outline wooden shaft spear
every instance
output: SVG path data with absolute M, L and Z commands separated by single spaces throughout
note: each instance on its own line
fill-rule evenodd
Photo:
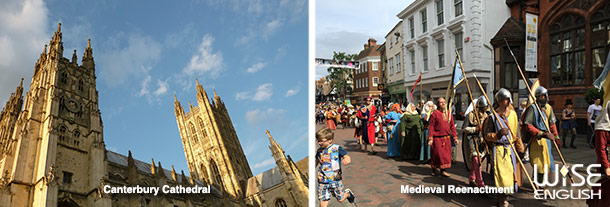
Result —
M 514 154 L 517 159 L 520 165 L 525 173 L 528 180 L 534 189 L 534 190 L 538 190 L 538 186 L 534 184 L 527 171 L 518 154 Z M 493 108 L 494 107 L 489 107 L 493 114 L 496 118 L 496 120 L 500 119 L 501 120 L 505 123 L 513 138 L 516 137 L 508 122 L 499 116 Z M 474 76 L 475 80 L 476 80 L 479 87 L 480 87 L 481 91 L 488 102 L 489 103 L 491 103 L 487 95 L 475 74 Z M 517 152 L 512 142 L 512 138 L 511 138 L 507 136 L 509 140 L 509 145 L 513 151 L 513 152 Z

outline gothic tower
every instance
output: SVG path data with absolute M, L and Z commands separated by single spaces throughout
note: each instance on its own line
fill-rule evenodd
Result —
M 18 101 L 22 89 L 20 85 L 5 107 L 7 119 L 3 111 L 2 120 L 13 120 L 15 109 L 19 111 L 11 133 L 2 123 L 0 142 L 4 150 L 0 157 L 0 172 L 2 172 L 0 186 L 0 206 L 76 206 L 110 206 L 109 199 L 101 197 L 96 193 L 101 181 L 105 176 L 103 129 L 100 111 L 98 105 L 98 94 L 96 86 L 95 66 L 89 39 L 80 65 L 78 65 L 75 50 L 71 61 L 63 57 L 63 43 L 60 23 L 48 46 L 48 53 L 46 45 L 35 65 L 35 69 L 29 90 L 24 97 L 23 110 L 19 109 L 22 102 Z M 10 133 L 9 138 L 5 139 L 6 133 Z
M 196 86 L 197 92 L 197 106 L 192 106 L 189 101 L 189 110 L 186 114 L 179 101 L 175 98 L 175 114 L 189 170 L 191 176 L 216 186 L 227 194 L 241 201 L 244 196 L 247 180 L 252 177 L 252 173 L 226 108 L 223 102 L 214 90 L 214 101 L 209 100 L 206 92 L 197 80 Z
M 273 139 L 268 130 L 266 132 L 268 136 L 270 143 L 269 149 L 271 150 L 273 156 L 282 176 L 284 181 L 288 184 L 287 190 L 291 197 L 296 201 L 296 205 L 302 205 L 307 206 L 308 200 L 308 186 L 307 179 L 299 170 L 296 165 L 290 157 L 285 155 L 285 153 L 279 144 Z

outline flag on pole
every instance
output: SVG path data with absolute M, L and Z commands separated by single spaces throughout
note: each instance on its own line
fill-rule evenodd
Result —
M 528 100 L 526 105 L 526 109 L 527 108 L 532 105 L 533 105 L 536 100 L 535 101 L 535 96 L 533 99 L 533 96 L 529 94 L 528 95 Z M 536 79 L 532 85 L 531 83 L 531 92 L 533 93 L 540 85 L 540 83 L 538 79 Z
M 411 94 L 410 94 L 412 102 L 415 102 L 413 96 L 413 94 L 417 85 L 421 80 L 422 76 L 422 73 L 420 73 L 420 75 L 418 79 L 416 81 L 414 85 L 411 90 Z
M 606 104 L 610 99 L 610 81 L 607 81 L 608 78 L 610 78 L 610 53 L 609 53 L 606 59 L 605 65 L 603 70 L 598 78 L 594 81 L 593 86 L 594 86 L 599 89 L 603 89 L 604 93 L 602 101 L 603 105 L 602 108 L 606 108 Z
M 448 112 L 449 110 L 449 114 L 452 114 L 451 107 L 452 109 L 452 101 L 455 95 L 456 89 L 459 84 L 465 79 L 464 73 L 462 71 L 459 55 L 456 50 L 456 57 L 454 63 L 454 69 L 452 74 L 452 78 L 447 89 L 446 95 L 447 107 L 446 105 Z

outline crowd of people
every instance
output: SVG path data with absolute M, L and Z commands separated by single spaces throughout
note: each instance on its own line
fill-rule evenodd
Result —
M 533 174 L 525 174 L 524 162 L 538 166 L 533 173 L 537 173 L 538 182 L 541 184 L 544 172 L 555 172 L 553 150 L 569 147 L 575 148 L 576 131 L 575 114 L 571 100 L 566 101 L 559 121 L 554 115 L 552 106 L 548 102 L 548 93 L 544 87 L 537 87 L 534 92 L 535 102 L 521 102 L 522 110 L 516 110 L 513 106 L 512 93 L 505 89 L 500 89 L 495 95 L 494 104 L 484 96 L 476 98 L 466 112 L 462 130 L 464 134 L 465 156 L 470 169 L 469 184 L 474 187 L 485 187 L 481 166 L 482 160 L 486 157 L 491 168 L 489 174 L 493 177 L 491 186 L 500 187 L 512 187 L 516 193 L 526 179 L 532 185 Z M 436 98 L 436 104 L 431 101 L 425 103 L 391 104 L 384 106 L 372 105 L 372 97 L 367 97 L 361 105 L 338 105 L 322 103 L 317 106 L 316 115 L 318 123 L 325 122 L 328 129 L 334 130 L 339 122 L 344 127 L 354 127 L 354 137 L 361 146 L 361 150 L 375 155 L 375 146 L 379 139 L 387 144 L 387 157 L 408 160 L 419 160 L 430 165 L 432 175 L 451 176 L 447 171 L 455 160 L 455 146 L 460 145 L 453 116 L 447 109 L 445 98 Z M 589 130 L 588 142 L 591 148 L 595 148 L 598 161 L 602 165 L 601 174 L 610 175 L 610 169 L 606 155 L 606 147 L 610 145 L 610 118 L 608 108 L 602 109 L 599 98 L 589 108 L 587 115 Z M 508 206 L 509 192 L 497 196 L 498 206 Z M 560 121 L 562 132 L 561 140 L 557 125 Z M 572 136 L 569 143 L 568 136 Z

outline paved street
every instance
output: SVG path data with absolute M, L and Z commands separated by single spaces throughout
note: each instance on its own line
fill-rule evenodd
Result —
M 386 154 L 386 144 L 382 143 L 374 149 L 379 152 L 375 155 L 363 152 L 353 137 L 354 128 L 335 130 L 335 143 L 340 145 L 346 149 L 351 157 L 353 163 L 343 168 L 343 179 L 345 187 L 352 189 L 356 196 L 356 205 L 361 206 L 496 206 L 495 196 L 479 194 L 401 194 L 401 185 L 408 185 L 412 186 L 423 185 L 430 187 L 445 185 L 468 186 L 468 173 L 463 163 L 461 147 L 458 146 L 457 162 L 446 172 L 451 173 L 451 177 L 432 176 L 429 164 L 422 164 L 418 161 L 402 161 L 388 158 Z M 509 202 L 515 206 L 586 206 L 585 200 L 538 200 L 533 197 L 533 191 L 524 175 L 524 188 L 520 188 L 518 192 L 510 198 Z M 561 149 L 567 163 L 577 163 L 588 164 L 596 162 L 594 151 L 587 146 L 584 136 L 578 136 L 576 143 L 577 149 Z M 333 198 L 329 206 L 354 206 L 347 202 L 339 203 Z M 486 184 L 491 184 L 491 175 L 484 174 Z M 316 131 L 324 127 L 326 125 L 316 124 Z M 559 157 L 555 154 L 555 162 L 561 164 Z M 530 165 L 526 164 L 531 176 L 532 169 Z

